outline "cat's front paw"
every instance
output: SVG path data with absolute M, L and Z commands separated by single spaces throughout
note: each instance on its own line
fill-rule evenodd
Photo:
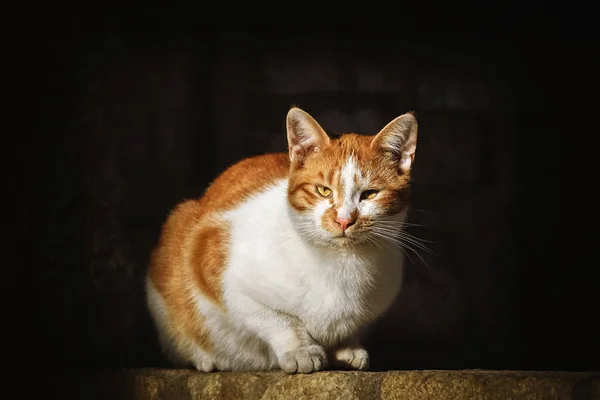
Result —
M 367 351 L 363 348 L 357 347 L 359 348 L 344 348 L 338 349 L 335 353 L 335 360 L 336 365 L 340 367 L 361 370 L 366 370 L 369 366 L 369 356 Z
M 309 345 L 284 353 L 279 361 L 280 367 L 283 371 L 289 374 L 300 373 L 310 373 L 324 369 L 327 365 L 327 359 L 325 351 L 321 346 L 315 345 Z

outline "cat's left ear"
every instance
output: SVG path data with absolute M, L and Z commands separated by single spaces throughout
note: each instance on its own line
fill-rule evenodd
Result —
M 400 170 L 405 173 L 409 171 L 413 163 L 416 150 L 417 141 L 418 125 L 416 117 L 410 112 L 396 118 L 385 126 L 372 140 L 371 147 L 380 151 L 384 152 L 398 162 Z
M 330 141 L 329 137 L 313 117 L 304 111 L 296 107 L 292 107 L 288 112 L 286 121 L 290 160 L 294 163 L 302 163 L 310 153 L 319 151 L 322 148 L 329 145 Z

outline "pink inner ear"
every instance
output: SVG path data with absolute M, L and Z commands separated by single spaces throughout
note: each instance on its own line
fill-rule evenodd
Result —
M 291 157 L 292 161 L 297 162 L 301 162 L 303 159 L 305 155 L 305 149 L 301 146 L 297 145 L 292 148 Z
M 400 161 L 400 169 L 405 172 L 409 170 L 412 164 L 412 162 L 414 155 L 412 154 L 410 155 L 403 155 L 401 160 Z
M 322 150 L 321 146 L 313 143 L 315 142 L 311 140 L 294 146 L 291 151 L 291 157 L 292 161 L 297 162 L 303 162 L 306 157 L 311 153 L 317 153 Z

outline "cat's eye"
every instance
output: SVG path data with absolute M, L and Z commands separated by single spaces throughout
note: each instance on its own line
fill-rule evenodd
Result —
M 328 188 L 323 186 L 317 185 L 316 188 L 317 192 L 322 196 L 327 198 L 327 197 L 331 196 L 332 192 L 331 189 Z
M 375 198 L 379 191 L 377 190 L 366 190 L 361 193 L 360 200 L 369 200 Z

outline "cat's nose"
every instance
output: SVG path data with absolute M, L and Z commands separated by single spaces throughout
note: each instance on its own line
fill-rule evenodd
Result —
M 341 227 L 343 231 L 345 231 L 351 226 L 355 223 L 355 220 L 350 218 L 336 218 L 335 220 Z

